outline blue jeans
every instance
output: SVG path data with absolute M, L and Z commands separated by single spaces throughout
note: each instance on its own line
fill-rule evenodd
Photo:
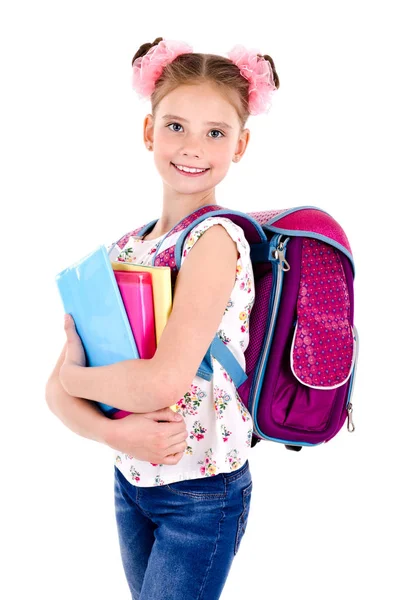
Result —
M 252 480 L 248 461 L 236 471 L 195 479 L 183 480 L 166 485 L 150 487 L 140 487 L 131 485 L 115 465 L 114 488 L 115 511 L 122 563 L 133 600 L 215 600 L 219 599 L 229 573 L 231 565 L 246 529 L 251 501 Z

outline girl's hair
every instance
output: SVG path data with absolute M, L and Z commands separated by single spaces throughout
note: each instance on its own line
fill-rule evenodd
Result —
M 250 114 L 248 107 L 249 95 L 249 81 L 242 76 L 239 67 L 228 58 L 219 55 L 200 53 L 186 53 L 180 55 L 165 67 L 156 82 L 154 91 L 151 95 L 152 113 L 154 119 L 159 104 L 166 95 L 181 85 L 191 85 L 208 82 L 214 85 L 234 107 L 238 115 L 240 126 L 242 131 Z M 136 59 L 145 55 L 151 48 L 164 39 L 158 36 L 153 43 L 146 43 L 141 46 L 132 59 L 132 65 Z M 276 90 L 280 85 L 273 59 L 268 55 L 261 55 L 256 55 L 269 61 L 272 68 Z

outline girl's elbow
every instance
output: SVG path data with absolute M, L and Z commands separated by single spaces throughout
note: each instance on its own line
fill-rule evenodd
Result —
M 53 391 L 53 387 L 51 384 L 51 379 L 48 379 L 48 380 L 45 387 L 45 400 L 47 405 L 49 409 L 53 412 L 52 406 L 52 402 L 54 393 Z

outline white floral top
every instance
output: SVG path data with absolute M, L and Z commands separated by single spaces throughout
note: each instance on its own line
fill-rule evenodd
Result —
M 188 445 L 182 458 L 176 465 L 154 464 L 117 451 L 114 457 L 115 464 L 130 483 L 136 486 L 159 486 L 185 479 L 201 478 L 239 469 L 246 462 L 251 446 L 253 426 L 251 415 L 244 405 L 230 376 L 216 359 L 212 357 L 213 376 L 210 382 L 198 376 L 194 377 L 189 389 L 177 403 L 177 409 L 184 418 L 188 433 Z M 221 224 L 237 244 L 239 254 L 236 271 L 236 280 L 217 332 L 219 336 L 230 349 L 245 370 L 244 352 L 249 344 L 249 318 L 255 299 L 255 291 L 249 244 L 244 235 L 243 229 L 227 218 L 214 216 L 206 218 L 194 227 L 185 238 L 181 260 L 182 265 L 192 247 L 209 227 L 216 224 Z M 116 245 L 109 254 L 111 261 L 121 260 L 143 265 L 152 265 L 155 252 L 165 235 L 148 241 L 132 236 L 121 252 Z M 169 236 L 162 245 L 160 251 L 173 244 L 182 231 Z

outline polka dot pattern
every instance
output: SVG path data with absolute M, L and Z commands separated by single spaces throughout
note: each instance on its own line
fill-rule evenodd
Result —
M 304 237 L 302 248 L 301 273 L 299 291 L 297 302 L 297 325 L 294 334 L 291 360 L 293 372 L 300 381 L 312 387 L 333 387 L 342 384 L 347 378 L 352 367 L 353 347 L 354 342 L 350 319 L 350 300 L 344 270 L 337 250 L 322 241 Z
M 276 216 L 277 216 L 287 211 L 289 209 L 276 209 L 278 210 L 273 210 L 254 212 L 248 212 L 247 214 L 254 218 L 260 225 L 263 225 Z

